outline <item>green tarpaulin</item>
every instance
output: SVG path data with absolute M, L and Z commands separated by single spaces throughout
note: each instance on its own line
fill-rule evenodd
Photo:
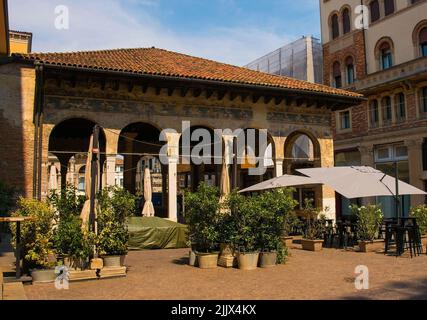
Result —
M 184 248 L 188 247 L 186 243 L 186 237 L 187 227 L 184 225 L 160 218 L 154 217 L 135 217 L 128 220 L 128 226 L 130 235 L 129 246 L 130 250 L 159 249 L 171 249 Z

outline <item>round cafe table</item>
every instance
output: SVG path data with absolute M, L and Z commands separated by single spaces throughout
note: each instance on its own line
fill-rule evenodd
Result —
M 0 223 L 16 223 L 16 249 L 15 253 L 16 261 L 16 278 L 19 279 L 21 278 L 21 256 L 20 258 L 21 252 L 21 223 L 32 219 L 28 217 L 0 217 Z

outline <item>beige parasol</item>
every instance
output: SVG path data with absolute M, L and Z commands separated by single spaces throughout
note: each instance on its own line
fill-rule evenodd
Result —
M 230 180 L 229 171 L 229 167 L 230 166 L 223 162 L 221 174 L 220 191 L 221 192 L 220 203 L 223 204 L 230 193 L 231 191 Z M 229 212 L 226 210 L 221 210 L 225 213 Z
M 57 169 L 55 165 L 53 163 L 50 168 L 49 183 L 49 191 L 56 191 L 58 188 L 58 182 Z
M 143 216 L 150 217 L 154 217 L 155 215 L 155 211 L 154 206 L 152 202 L 152 191 L 151 176 L 150 169 L 147 167 L 144 172 L 144 196 L 145 202 L 144 207 L 142 213 Z
M 87 158 L 85 170 L 85 190 L 86 200 L 83 207 L 81 214 L 82 224 L 82 228 L 84 229 L 88 229 L 90 210 L 91 187 L 92 160 L 93 154 L 92 149 L 93 151 L 93 136 L 91 136 L 90 140 L 89 149 L 87 154 Z M 99 180 L 99 173 L 97 176 Z M 96 204 L 95 207 L 96 209 Z

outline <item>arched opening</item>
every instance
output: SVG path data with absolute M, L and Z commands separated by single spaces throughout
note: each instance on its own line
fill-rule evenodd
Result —
M 182 133 L 179 145 L 180 147 L 180 161 L 178 167 L 178 190 L 181 195 L 185 190 L 196 191 L 199 185 L 203 182 L 211 186 L 219 187 L 222 164 L 222 158 L 224 145 L 221 136 L 217 135 L 214 130 L 205 126 L 192 126 Z
M 375 1 L 371 1 L 369 5 L 370 9 L 371 24 L 372 23 L 378 21 L 380 18 L 380 8 L 379 1 L 377 0 L 373 0 Z
M 419 45 L 422 57 L 427 57 L 427 26 L 422 29 L 421 30 L 419 34 Z
M 386 70 L 392 67 L 393 65 L 393 44 L 391 40 L 392 39 L 386 38 L 379 41 L 376 47 L 376 59 L 378 60 L 379 64 L 381 70 Z
M 344 9 L 342 12 L 342 17 L 343 29 L 343 33 L 346 34 L 350 32 L 351 30 L 351 24 L 350 11 L 348 8 L 344 8 Z
M 314 168 L 321 166 L 321 157 L 320 146 L 316 138 L 310 134 L 305 132 L 296 132 L 288 136 L 285 145 L 285 164 L 284 166 L 285 174 L 298 175 L 297 169 Z M 313 205 L 317 207 L 321 206 L 321 187 L 302 187 L 296 189 L 294 196 L 300 205 L 300 209 L 302 210 L 305 200 L 311 201 Z
M 346 70 L 347 84 L 351 85 L 352 84 L 355 82 L 355 76 L 354 61 L 352 57 L 348 57 L 346 60 Z
M 267 132 L 261 132 L 259 129 L 249 128 L 244 130 L 238 138 L 238 140 L 245 141 L 244 149 L 239 152 L 238 157 L 239 161 L 238 170 L 238 179 L 237 183 L 239 188 L 243 189 L 264 181 L 271 179 L 275 176 L 275 145 L 272 136 Z M 261 168 L 261 172 L 256 172 L 255 168 Z M 264 133 L 267 137 L 263 137 Z
M 116 158 L 115 175 L 116 185 L 121 185 L 127 190 L 139 198 L 138 205 L 138 212 L 142 212 L 144 204 L 144 174 L 145 168 L 149 168 L 151 173 L 152 193 L 152 199 L 155 209 L 156 216 L 166 217 L 167 211 L 167 167 L 161 164 L 159 158 L 160 150 L 164 143 L 160 143 L 160 130 L 152 125 L 147 123 L 137 122 L 127 126 L 121 131 L 118 144 L 118 154 Z
M 340 34 L 339 29 L 339 21 L 338 14 L 333 14 L 331 18 L 331 31 L 332 39 L 334 39 L 338 38 Z
M 335 62 L 334 62 L 332 71 L 333 79 L 333 83 L 335 88 L 341 88 L 342 86 L 342 81 L 341 66 L 339 62 L 337 61 Z
M 59 164 L 60 169 L 58 172 L 60 183 L 60 188 L 65 188 L 67 183 L 78 188 L 78 178 L 79 174 L 76 170 L 76 166 L 85 164 L 87 160 L 87 154 L 89 150 L 90 140 L 96 123 L 90 120 L 79 118 L 72 118 L 64 121 L 57 125 L 52 131 L 49 138 L 49 162 L 52 164 Z M 100 159 L 101 169 L 105 161 L 106 141 L 104 132 L 101 128 L 99 137 L 100 151 Z M 52 180 L 51 172 L 49 172 L 48 183 Z

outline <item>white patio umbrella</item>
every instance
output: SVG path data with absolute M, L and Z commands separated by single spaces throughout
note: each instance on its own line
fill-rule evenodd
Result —
M 155 215 L 155 211 L 154 206 L 152 202 L 152 193 L 151 174 L 150 169 L 147 167 L 144 172 L 144 196 L 145 202 L 142 214 L 147 217 L 154 217 Z
M 296 170 L 299 172 L 333 188 L 337 192 L 349 199 L 383 196 L 396 196 L 396 179 L 387 175 L 380 171 L 370 167 L 334 167 L 332 168 L 324 168 L 304 169 Z M 426 195 L 427 193 L 402 181 L 398 180 L 398 195 Z
M 248 188 L 240 191 L 240 193 L 252 192 L 268 190 L 280 188 L 293 187 L 307 185 L 307 186 L 323 184 L 317 180 L 308 177 L 292 175 L 283 175 L 283 176 L 271 179 L 255 185 Z
M 231 192 L 231 188 L 229 172 L 229 165 L 228 165 L 224 162 L 222 166 L 221 176 L 220 187 L 220 204 L 224 204 L 228 196 Z M 223 208 L 221 211 L 223 213 L 229 213 L 228 209 Z
M 48 186 L 49 184 L 49 191 L 56 191 L 58 188 L 58 180 L 57 169 L 55 165 L 53 163 L 50 168 L 49 181 Z

